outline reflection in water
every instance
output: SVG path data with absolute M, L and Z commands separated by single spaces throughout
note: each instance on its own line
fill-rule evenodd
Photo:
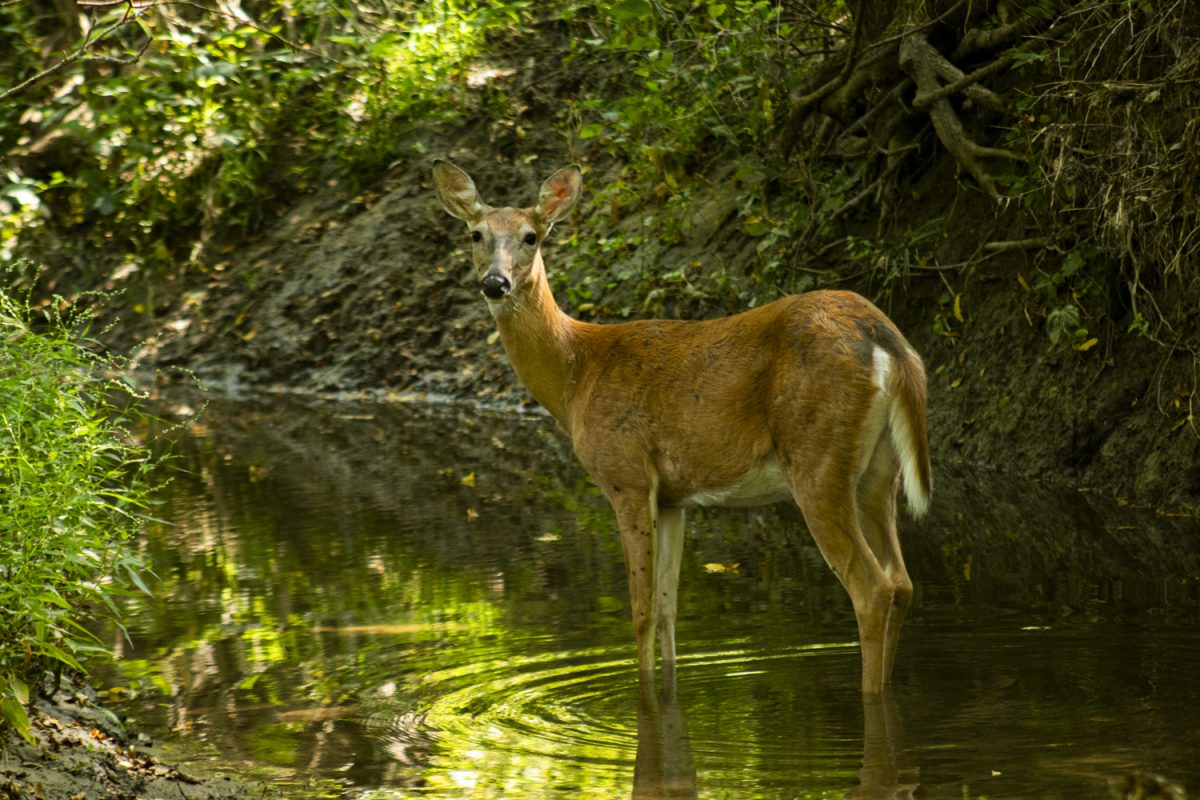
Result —
M 906 555 L 919 588 L 897 665 L 895 694 L 862 698 L 849 603 L 790 509 L 697 513 L 685 551 L 678 674 L 651 691 L 636 682 L 619 541 L 608 508 L 578 472 L 563 440 L 544 419 L 446 409 L 311 404 L 273 397 L 270 403 L 216 403 L 177 451 L 187 472 L 170 486 L 163 512 L 174 524 L 148 530 L 143 546 L 158 575 L 154 598 L 135 598 L 128 612 L 132 646 L 114 637 L 122 659 L 111 681 L 139 688 L 126 710 L 144 726 L 212 745 L 224 761 L 275 779 L 297 798 L 308 788 L 350 797 L 594 798 L 633 797 L 759 798 L 1101 796 L 1137 768 L 1197 787 L 1193 710 L 1200 706 L 1199 541 L 1194 528 L 975 473 L 942 468 L 938 502 L 926 524 L 905 524 Z
M 859 773 L 860 785 L 846 794 L 846 798 L 856 800 L 900 800 L 911 797 L 918 786 L 918 769 L 912 759 L 912 754 L 906 750 L 903 738 L 903 726 L 892 688 L 888 687 L 882 694 L 863 695 L 864 741 L 863 765 Z
M 640 680 L 638 690 L 637 749 L 632 796 L 635 800 L 687 800 L 699 797 L 696 768 L 693 763 L 684 711 L 678 696 L 675 671 L 666 669 L 657 690 L 653 681 Z M 863 717 L 863 742 L 862 765 L 858 773 L 858 785 L 841 795 L 848 800 L 903 800 L 913 797 L 918 785 L 919 772 L 912 753 L 905 748 L 901 720 L 892 689 L 888 688 L 880 694 L 861 694 Z
M 662 680 L 657 690 L 652 680 L 640 679 L 638 688 L 637 745 L 632 797 L 636 800 L 684 800 L 697 797 L 696 773 L 691 756 L 684 714 L 677 695 L 674 668 L 666 666 Z

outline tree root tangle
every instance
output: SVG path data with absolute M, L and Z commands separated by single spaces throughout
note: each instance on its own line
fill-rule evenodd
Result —
M 970 139 L 945 93 L 940 93 L 943 87 L 939 80 L 950 80 L 953 85 L 962 84 L 965 74 L 946 59 L 920 34 L 913 34 L 903 39 L 900 48 L 900 66 L 913 80 L 917 88 L 914 105 L 928 113 L 939 139 L 951 153 L 961 168 L 968 172 L 980 187 L 989 195 L 996 195 L 995 182 L 979 163 L 980 158 L 1003 158 L 1018 161 L 1020 157 L 1008 150 L 982 146 Z M 998 96 L 977 84 L 966 84 L 960 90 L 968 97 L 986 107 L 998 110 L 1004 107 Z

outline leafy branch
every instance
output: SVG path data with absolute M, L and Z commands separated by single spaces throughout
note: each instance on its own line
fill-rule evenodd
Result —
M 118 31 L 136 21 L 143 15 L 153 8 L 154 4 L 143 6 L 135 6 L 131 0 L 118 0 L 110 5 L 124 4 L 128 7 L 119 19 L 97 32 L 95 27 L 89 28 L 75 51 L 17 84 L 0 93 L 0 103 L 32 87 L 79 61 L 97 61 L 113 64 L 129 64 L 138 61 L 152 41 L 149 37 L 136 54 L 125 58 L 93 55 L 93 51 L 103 42 Z M 80 6 L 88 6 L 84 2 Z
M 119 31 L 151 12 L 167 7 L 185 7 L 194 8 L 212 16 L 223 17 L 253 29 L 297 52 L 328 60 L 336 64 L 342 63 L 327 54 L 301 44 L 247 17 L 191 0 L 153 0 L 149 2 L 137 2 L 133 0 L 75 0 L 79 8 L 94 10 L 124 9 L 120 18 L 99 29 L 95 25 L 84 32 L 83 38 L 74 51 L 15 85 L 0 93 L 0 103 L 23 92 L 79 62 L 90 62 L 117 65 L 129 65 L 139 61 L 154 40 L 149 35 L 136 53 L 126 56 L 98 55 L 95 50 Z M 10 2 L 0 3 L 0 7 L 23 1 Z

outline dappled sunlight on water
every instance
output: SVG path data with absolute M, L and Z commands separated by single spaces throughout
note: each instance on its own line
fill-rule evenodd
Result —
M 273 396 L 262 402 L 217 401 L 176 448 L 186 472 L 169 487 L 160 515 L 173 523 L 148 529 L 142 546 L 158 577 L 154 595 L 128 604 L 129 642 L 113 637 L 121 660 L 105 679 L 135 692 L 120 708 L 162 738 L 208 743 L 209 757 L 279 782 L 292 796 L 534 798 L 1104 797 L 1110 782 L 1141 768 L 1199 788 L 1193 713 L 1200 700 L 1200 540 L 1189 522 L 1169 521 L 966 470 L 941 468 L 933 515 L 919 525 L 900 520 L 909 565 L 918 586 L 891 693 L 865 699 L 858 690 L 859 660 L 850 605 L 791 509 L 694 513 L 682 572 L 678 675 L 638 685 L 618 538 L 609 511 L 546 418 L 446 407 L 317 404 Z

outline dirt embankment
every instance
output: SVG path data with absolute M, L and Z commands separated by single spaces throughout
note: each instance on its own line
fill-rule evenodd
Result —
M 130 735 L 98 702 L 94 691 L 65 678 L 57 691 L 38 699 L 29 711 L 36 744 L 24 741 L 11 727 L 0 732 L 0 800 L 82 800 L 150 798 L 168 800 L 255 800 L 281 797 L 266 785 L 220 776 L 197 776 L 163 762 L 155 755 L 153 743 L 142 735 Z
M 189 276 L 186 289 L 164 293 L 175 298 L 156 309 L 136 356 L 142 366 L 186 365 L 215 388 L 269 386 L 308 392 L 428 393 L 503 402 L 529 402 L 510 370 L 471 275 L 461 224 L 442 213 L 429 186 L 430 155 L 401 163 L 373 195 L 347 198 L 335 191 L 299 198 L 290 211 L 260 236 Z M 1194 384 L 1191 359 L 1136 336 L 1108 336 L 1085 351 L 1050 344 L 1028 285 L 1037 276 L 1028 254 L 1017 251 L 983 263 L 961 286 L 957 307 L 948 306 L 946 287 L 936 271 L 920 272 L 883 290 L 866 283 L 844 285 L 869 295 L 894 318 L 926 360 L 930 385 L 929 417 L 936 470 L 951 470 L 960 462 L 1098 491 L 1130 502 L 1173 510 L 1190 509 L 1200 495 L 1200 440 L 1184 399 Z M 466 165 L 490 203 L 521 205 L 531 202 L 539 182 L 565 159 L 559 142 L 496 143 L 472 127 L 450 136 L 429 136 L 428 151 Z M 665 253 L 663 272 L 688 264 L 698 246 L 733 258 L 748 245 L 735 224 L 728 230 Z M 968 242 L 974 210 L 960 202 L 949 223 L 963 235 L 947 235 L 938 259 L 949 264 L 979 243 Z M 572 225 L 581 238 L 611 235 L 621 222 L 576 213 Z M 703 204 L 732 190 L 716 175 L 709 198 L 697 194 L 697 216 L 709 213 Z M 585 180 L 585 190 L 603 181 L 605 164 L 599 159 Z M 546 254 L 551 273 L 563 257 L 552 244 Z M 1112 330 L 1120 330 L 1119 309 L 1114 309 Z M 540 154 L 532 163 L 516 154 Z

